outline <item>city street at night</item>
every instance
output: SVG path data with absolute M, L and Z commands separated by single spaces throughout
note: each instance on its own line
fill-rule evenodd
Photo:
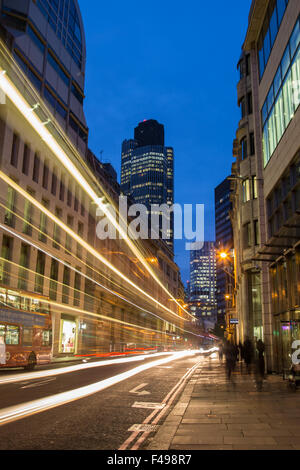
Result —
M 130 428 L 137 424 L 143 424 L 147 417 L 156 409 L 160 414 L 164 409 L 163 420 L 170 410 L 164 407 L 177 400 L 177 396 L 185 382 L 187 374 L 196 364 L 203 361 L 202 357 L 198 354 L 175 360 L 169 355 L 142 359 L 138 358 L 132 362 L 114 364 L 103 366 L 98 361 L 97 366 L 76 372 L 66 372 L 60 375 L 55 375 L 55 371 L 61 369 L 51 369 L 51 376 L 47 378 L 31 378 L 40 371 L 30 374 L 30 380 L 26 379 L 26 375 L 20 379 L 15 374 L 1 372 L 0 377 L 1 405 L 0 416 L 0 449 L 43 449 L 104 450 L 119 449 L 131 435 Z M 38 400 L 100 382 L 134 370 L 138 367 L 155 363 L 161 359 L 169 361 L 161 365 L 154 365 L 148 370 L 92 395 L 41 413 L 21 419 L 15 414 L 9 423 L 5 425 L 5 415 L 19 404 L 23 410 L 28 407 L 28 402 Z M 5 380 L 14 382 L 5 384 Z
M 300 10 L 300 0 L 217 0 L 213 2 L 166 0 L 104 2 L 100 0 L 0 0 L 0 449 L 3 459 L 31 457 L 34 466 L 53 458 L 95 455 L 98 466 L 147 469 L 159 466 L 200 467 L 204 450 L 212 463 L 224 451 L 238 455 L 238 450 L 253 451 L 300 451 Z

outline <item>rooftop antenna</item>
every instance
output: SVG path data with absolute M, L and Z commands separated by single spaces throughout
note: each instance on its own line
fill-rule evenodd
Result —
M 100 153 L 100 160 L 102 163 L 102 161 L 104 150 L 102 150 L 98 153 Z

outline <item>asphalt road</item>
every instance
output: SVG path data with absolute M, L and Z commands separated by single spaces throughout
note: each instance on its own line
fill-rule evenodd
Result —
M 173 396 L 180 381 L 201 358 L 197 355 L 184 358 L 162 365 L 153 367 L 96 393 L 60 406 L 0 426 L 0 450 L 117 450 L 133 435 L 130 429 L 133 425 L 144 423 L 151 413 L 160 413 L 151 407 L 162 404 L 165 398 Z M 18 381 L 6 384 L 0 382 L 0 413 L 10 407 L 64 392 L 84 387 L 129 371 L 143 364 L 147 364 L 161 358 L 155 358 L 147 357 L 144 361 L 114 364 L 77 371 L 58 375 L 55 368 L 49 377 L 25 380 L 22 372 Z M 159 424 L 165 419 L 171 408 L 166 408 Z M 12 373 L 5 374 L 1 373 L 0 380 L 4 377 L 10 377 Z M 139 446 L 140 450 L 147 444 L 146 440 Z M 174 397 L 173 406 L 180 394 Z M 154 434 L 149 433 L 148 440 Z

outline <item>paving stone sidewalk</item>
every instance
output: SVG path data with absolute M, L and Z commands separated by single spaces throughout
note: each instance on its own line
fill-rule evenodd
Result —
M 293 392 L 289 391 L 286 383 L 281 376 L 269 375 L 263 385 L 263 391 L 257 391 L 254 375 L 247 375 L 245 370 L 242 374 L 240 362 L 233 376 L 233 382 L 228 382 L 225 373 L 225 364 L 220 364 L 218 359 L 205 358 L 192 377 L 176 405 L 149 445 L 147 450 L 296 450 L 300 450 L 300 390 Z

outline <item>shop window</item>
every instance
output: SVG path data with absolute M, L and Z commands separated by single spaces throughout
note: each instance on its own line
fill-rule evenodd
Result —
M 60 352 L 63 353 L 75 353 L 76 339 L 76 322 L 71 320 L 62 319 L 61 322 L 61 343 Z

